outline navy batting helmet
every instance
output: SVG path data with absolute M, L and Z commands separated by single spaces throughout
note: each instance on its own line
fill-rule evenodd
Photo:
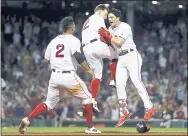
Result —
M 140 133 L 144 133 L 149 131 L 150 129 L 149 127 L 148 129 L 144 121 L 140 121 L 136 126 L 137 131 Z

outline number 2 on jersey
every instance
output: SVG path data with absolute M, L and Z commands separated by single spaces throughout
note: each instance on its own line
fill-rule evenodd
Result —
M 87 19 L 84 24 L 82 30 L 83 31 L 89 27 L 89 23 L 88 25 L 89 21 L 89 19 Z
M 58 51 L 56 53 L 56 57 L 64 57 L 64 54 L 60 53 L 64 50 L 64 45 L 62 44 L 58 44 L 56 47 L 56 48 Z

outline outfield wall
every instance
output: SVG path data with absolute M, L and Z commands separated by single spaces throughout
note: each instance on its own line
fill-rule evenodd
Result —
M 58 122 L 54 120 L 56 119 L 45 119 L 47 120 L 41 119 L 34 119 L 31 123 L 32 126 L 39 126 L 37 127 L 50 126 L 52 127 L 57 126 L 57 127 L 60 126 L 60 127 L 67 126 L 85 126 L 85 120 L 62 120 L 62 122 Z M 107 120 L 95 120 L 94 118 L 94 124 L 98 126 L 113 127 L 115 126 L 118 121 L 114 120 L 115 121 Z M 3 119 L 1 123 L 4 126 L 18 126 L 20 122 L 21 118 L 6 118 L 8 119 Z M 176 128 L 187 128 L 187 120 L 171 120 L 171 127 Z M 142 120 L 138 120 L 134 119 L 135 120 L 130 119 L 129 121 L 128 119 L 124 125 L 124 127 L 135 127 L 138 122 Z M 160 123 L 163 121 L 159 119 L 151 119 L 151 120 L 147 122 L 153 126 L 151 127 L 160 127 Z

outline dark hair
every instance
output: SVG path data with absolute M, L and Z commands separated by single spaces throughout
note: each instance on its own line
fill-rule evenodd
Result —
M 111 9 L 110 9 L 109 13 L 111 13 L 115 15 L 117 17 L 121 18 L 121 11 L 118 9 L 113 8 Z
M 98 11 L 99 10 L 105 10 L 109 11 L 109 8 L 103 4 L 99 4 L 99 6 L 98 4 L 94 10 L 94 12 Z
M 72 16 L 68 16 L 66 17 L 61 20 L 61 24 L 62 26 L 63 32 L 65 32 L 69 29 L 72 24 L 74 24 L 74 20 Z

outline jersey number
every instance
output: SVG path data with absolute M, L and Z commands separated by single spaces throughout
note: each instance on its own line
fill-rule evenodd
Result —
M 87 19 L 84 24 L 82 30 L 83 31 L 89 27 L 89 23 L 88 25 L 89 21 L 89 19 Z
M 60 53 L 64 50 L 64 45 L 63 44 L 59 44 L 56 46 L 57 52 L 56 53 L 56 57 L 64 57 L 64 54 Z

